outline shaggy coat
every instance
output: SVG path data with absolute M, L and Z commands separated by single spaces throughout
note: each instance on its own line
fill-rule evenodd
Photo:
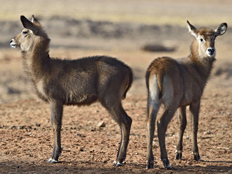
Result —
M 178 117 L 180 125 L 178 145 L 176 151 L 176 159 L 182 159 L 182 146 L 183 134 L 186 127 L 186 107 L 190 105 L 190 112 L 192 117 L 193 139 L 193 150 L 194 160 L 200 160 L 200 157 L 197 144 L 198 121 L 201 97 L 206 84 L 215 61 L 215 49 L 214 45 L 216 37 L 225 33 L 227 29 L 227 24 L 223 23 L 215 30 L 204 28 L 198 30 L 187 21 L 190 33 L 195 37 L 195 39 L 191 46 L 191 51 L 188 57 L 181 59 L 175 59 L 168 57 L 161 57 L 154 60 L 147 69 L 146 76 L 146 83 L 148 96 L 147 99 L 147 117 L 148 115 L 147 124 L 147 168 L 154 168 L 154 159 L 152 151 L 152 143 L 154 135 L 155 125 L 155 120 L 157 120 L 159 144 L 160 145 L 161 159 L 165 168 L 170 168 L 170 164 L 167 155 L 165 144 L 165 134 L 168 124 L 176 111 L 179 108 L 180 113 Z M 157 119 L 156 117 L 161 104 L 164 104 L 164 112 Z
M 53 152 L 49 162 L 56 163 L 61 153 L 61 139 L 60 135 L 62 122 L 63 109 L 63 105 L 89 105 L 98 100 L 109 112 L 113 118 L 118 124 L 121 130 L 121 140 L 115 162 L 117 166 L 121 165 L 126 156 L 126 152 L 129 140 L 130 129 L 132 121 L 130 117 L 126 113 L 122 106 L 121 100 L 125 98 L 127 92 L 130 88 L 133 80 L 133 76 L 131 68 L 115 58 L 104 56 L 97 56 L 82 58 L 74 60 L 63 60 L 49 57 L 49 44 L 50 40 L 37 19 L 33 16 L 31 21 L 21 15 L 21 21 L 24 28 L 10 43 L 13 48 L 21 48 L 24 65 L 24 69 L 31 80 L 39 97 L 50 104 L 51 112 L 51 119 L 54 135 L 54 139 Z

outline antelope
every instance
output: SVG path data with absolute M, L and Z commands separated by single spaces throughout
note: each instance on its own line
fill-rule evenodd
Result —
M 81 58 L 74 60 L 50 58 L 49 53 L 49 46 L 50 40 L 39 21 L 33 16 L 30 22 L 25 16 L 20 16 L 21 22 L 24 27 L 20 33 L 10 41 L 10 46 L 14 48 L 20 48 L 23 59 L 24 69 L 32 82 L 36 92 L 39 97 L 50 105 L 51 115 L 51 121 L 53 129 L 54 142 L 52 155 L 48 162 L 53 163 L 57 163 L 62 150 L 61 145 L 61 133 L 63 110 L 63 105 L 89 105 L 97 101 L 110 113 L 112 117 L 120 127 L 121 131 L 121 140 L 115 160 L 115 166 L 121 166 L 126 157 L 126 153 L 129 140 L 130 131 L 132 120 L 123 109 L 121 100 L 125 99 L 127 91 L 130 89 L 133 81 L 133 76 L 131 68 L 115 58 L 104 56 L 96 56 Z
M 147 163 L 146 167 L 149 169 L 154 167 L 154 158 L 152 150 L 152 145 L 155 128 L 155 120 L 157 123 L 157 128 L 161 159 L 163 163 L 164 168 L 169 169 L 171 168 L 168 158 L 165 143 L 165 134 L 168 125 L 176 111 L 178 109 L 179 113 L 178 118 L 179 125 L 178 142 L 176 149 L 176 154 L 175 159 L 182 159 L 183 141 L 183 136 L 186 126 L 186 108 L 188 105 L 191 114 L 192 128 L 193 132 L 192 136 L 192 152 L 195 160 L 197 161 L 201 160 L 199 153 L 197 142 L 198 122 L 201 97 L 205 86 L 209 77 L 215 58 L 216 51 L 215 48 L 215 41 L 216 37 L 225 33 L 227 29 L 227 24 L 225 23 L 220 24 L 215 30 L 205 28 L 197 29 L 187 21 L 188 30 L 195 38 L 191 46 L 191 51 L 188 57 L 180 59 L 175 59 L 168 57 L 160 57 L 156 59 L 151 63 L 146 72 L 147 102 Z M 162 103 L 164 107 L 164 112 L 158 117 L 156 116 Z

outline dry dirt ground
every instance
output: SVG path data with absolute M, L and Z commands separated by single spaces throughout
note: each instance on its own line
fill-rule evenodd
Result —
M 221 1 L 217 0 L 197 0 L 191 3 L 182 0 L 157 2 L 148 0 L 144 1 L 134 0 L 120 1 L 78 1 L 77 7 L 81 15 L 71 16 L 76 13 L 73 0 L 67 0 L 65 5 L 59 0 L 52 9 L 53 1 L 39 1 L 31 5 L 31 11 L 26 8 L 18 1 L 9 0 L 2 2 L 0 17 L 0 131 L 0 173 L 175 173 L 179 174 L 186 173 L 232 173 L 232 58 L 231 48 L 232 42 L 232 30 L 230 29 L 231 9 L 232 2 L 228 0 Z M 120 140 L 120 129 L 103 107 L 97 103 L 87 107 L 67 106 L 64 110 L 62 137 L 63 152 L 57 164 L 46 163 L 52 152 L 52 129 L 50 121 L 49 105 L 41 101 L 35 96 L 33 87 L 23 71 L 22 60 L 19 50 L 8 49 L 9 40 L 21 30 L 19 15 L 23 14 L 27 15 L 38 14 L 51 39 L 50 56 L 55 57 L 68 58 L 72 59 L 92 55 L 109 55 L 117 57 L 132 67 L 134 74 L 134 83 L 123 103 L 124 108 L 133 120 L 126 160 L 122 167 L 114 167 L 113 163 Z M 183 57 L 189 55 L 189 47 L 193 38 L 186 29 L 186 20 L 188 16 L 197 27 L 208 26 L 215 28 L 222 22 L 228 22 L 229 26 L 227 33 L 216 40 L 217 60 L 202 98 L 200 117 L 199 123 L 198 142 L 200 154 L 203 161 L 195 162 L 191 153 L 192 141 L 191 120 L 188 116 L 188 123 L 184 138 L 183 160 L 174 160 L 178 129 L 178 123 L 175 115 L 168 128 L 166 135 L 166 145 L 172 170 L 163 170 L 161 162 L 157 135 L 154 139 L 153 146 L 156 164 L 154 169 L 146 170 L 146 92 L 144 75 L 147 67 L 154 58 L 163 55 L 175 57 Z M 145 44 L 153 43 L 175 48 L 174 52 L 146 52 L 141 49 Z M 155 24 L 151 24 L 152 15 L 157 15 L 154 19 Z M 104 122 L 104 126 L 98 127 L 99 122 Z M 61 6 L 63 10 L 62 15 L 58 15 L 61 11 Z M 89 8 L 92 13 L 85 12 Z M 46 6 L 50 11 L 43 10 Z M 23 1 L 30 4 L 29 0 Z M 94 2 L 94 6 L 88 4 Z

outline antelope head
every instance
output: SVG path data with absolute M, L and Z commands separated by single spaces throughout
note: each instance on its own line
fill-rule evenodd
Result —
M 222 35 L 226 32 L 227 28 L 227 24 L 225 23 L 220 24 L 219 27 L 218 27 L 214 30 L 206 28 L 202 28 L 199 30 L 194 27 L 188 20 L 187 22 L 189 31 L 196 39 L 192 47 L 194 47 L 196 48 L 193 48 L 196 55 L 197 54 L 199 56 L 196 56 L 202 59 L 205 58 L 214 58 L 216 54 L 215 46 L 215 40 L 217 36 Z
M 10 44 L 11 47 L 14 48 L 19 48 L 23 51 L 27 51 L 31 49 L 33 46 L 33 42 L 34 44 L 35 38 L 39 35 L 41 35 L 42 28 L 38 20 L 32 15 L 32 19 L 30 22 L 26 17 L 22 16 L 20 17 L 22 24 L 24 28 L 22 30 L 15 38 L 11 39 Z

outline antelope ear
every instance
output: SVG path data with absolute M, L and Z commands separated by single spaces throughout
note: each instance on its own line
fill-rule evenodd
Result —
M 30 30 L 35 34 L 39 31 L 38 30 L 36 26 L 25 17 L 24 16 L 20 16 L 21 21 L 24 28 L 26 28 Z
M 193 36 L 197 37 L 198 31 L 191 23 L 190 25 L 190 23 L 187 19 L 187 25 L 188 23 L 187 27 L 189 31 Z
M 222 23 L 222 25 L 221 23 L 219 27 L 215 29 L 215 32 L 216 36 L 223 35 L 227 30 L 227 23 Z
M 41 27 L 41 25 L 37 18 L 34 17 L 36 16 L 32 15 L 32 17 L 31 22 L 36 25 L 40 27 Z

